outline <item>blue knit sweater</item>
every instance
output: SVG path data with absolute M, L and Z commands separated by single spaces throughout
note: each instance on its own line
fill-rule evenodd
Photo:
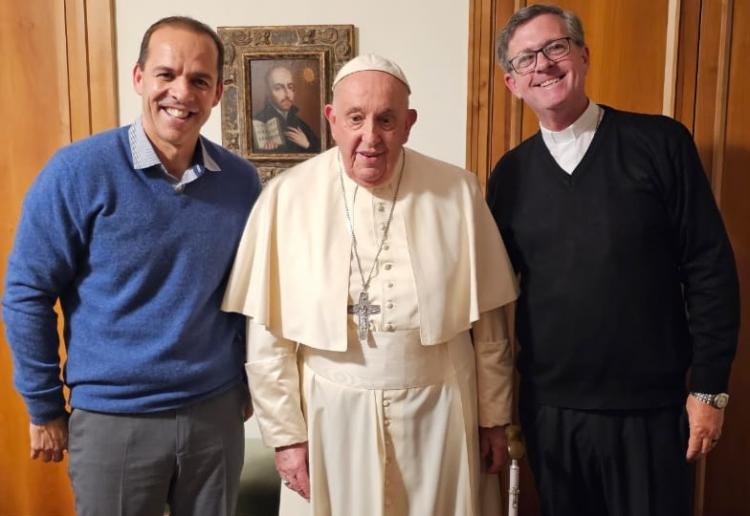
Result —
M 65 413 L 59 370 L 57 324 L 53 306 L 59 298 L 65 321 L 64 337 L 68 355 L 63 378 L 71 390 L 71 407 L 111 413 L 144 413 L 179 407 L 221 392 L 242 381 L 244 357 L 244 323 L 241 317 L 219 311 L 229 269 L 247 216 L 261 186 L 251 164 L 204 139 L 207 150 L 222 171 L 205 173 L 178 194 L 158 167 L 134 171 L 126 126 L 96 135 L 59 150 L 41 172 L 26 197 L 13 251 L 9 259 L 2 315 L 14 358 L 14 383 L 25 400 L 33 423 L 45 422 Z

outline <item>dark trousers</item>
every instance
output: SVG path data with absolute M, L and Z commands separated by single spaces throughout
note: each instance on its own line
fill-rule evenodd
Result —
M 538 488 L 543 516 L 690 516 L 691 510 L 690 467 L 685 458 L 689 433 L 686 413 L 683 407 L 628 411 L 586 411 L 527 404 L 522 399 L 520 414 L 530 464 Z
M 75 409 L 69 419 L 69 471 L 75 495 L 77 516 L 162 516 L 168 504 L 171 516 L 234 516 L 240 475 L 244 457 L 243 409 L 248 395 L 243 385 L 211 398 L 179 409 L 147 414 L 104 414 Z

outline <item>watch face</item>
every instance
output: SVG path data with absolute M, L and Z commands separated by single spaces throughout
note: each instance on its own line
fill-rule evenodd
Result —
M 729 398 L 728 394 L 724 393 L 719 393 L 721 394 L 717 394 L 714 398 L 714 403 L 713 403 L 716 408 L 721 409 L 725 408 L 727 406 Z

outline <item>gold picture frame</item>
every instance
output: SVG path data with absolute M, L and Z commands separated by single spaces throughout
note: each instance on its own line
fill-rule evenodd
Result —
M 323 113 L 324 106 L 331 102 L 333 78 L 343 64 L 355 56 L 355 29 L 353 25 L 307 25 L 297 26 L 219 27 L 218 33 L 225 47 L 224 70 L 224 92 L 221 103 L 222 142 L 225 147 L 253 162 L 258 169 L 263 182 L 289 167 L 333 146 L 333 141 Z

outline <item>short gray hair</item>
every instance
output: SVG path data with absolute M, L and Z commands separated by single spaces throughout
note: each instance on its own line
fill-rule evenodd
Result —
M 538 16 L 545 14 L 551 14 L 560 17 L 565 23 L 567 34 L 579 47 L 585 46 L 584 33 L 582 24 L 580 19 L 574 12 L 565 10 L 556 5 L 542 4 L 535 4 L 520 9 L 513 14 L 499 33 L 496 42 L 496 51 L 498 62 L 503 69 L 507 72 L 511 71 L 510 59 L 507 54 L 509 42 L 513 36 L 517 28 Z

